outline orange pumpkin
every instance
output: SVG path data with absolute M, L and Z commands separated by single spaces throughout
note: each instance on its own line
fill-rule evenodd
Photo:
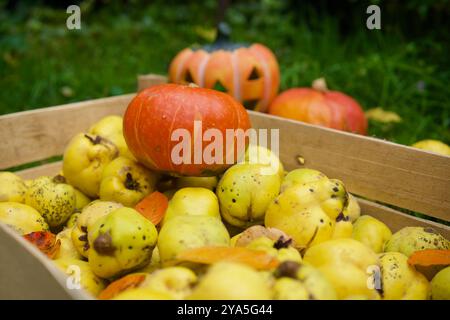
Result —
M 313 88 L 295 88 L 282 92 L 272 103 L 269 108 L 270 114 L 314 124 L 345 131 L 362 134 L 367 134 L 367 120 L 363 110 L 359 104 L 351 97 L 341 92 L 333 91 L 329 91 L 326 87 L 324 79 L 319 79 L 314 82 Z
M 264 112 L 278 92 L 280 79 L 279 68 L 275 55 L 268 48 L 260 44 L 255 44 L 248 46 L 233 45 L 225 41 L 220 41 L 210 46 L 206 46 L 198 50 L 187 48 L 178 53 L 172 61 L 169 68 L 169 80 L 174 83 L 185 84 L 193 82 L 199 86 L 225 92 L 231 95 L 248 109 Z
M 227 129 L 236 130 L 241 128 L 244 132 L 251 127 L 248 114 L 241 104 L 228 95 L 218 91 L 191 86 L 172 84 L 163 84 L 148 88 L 140 92 L 130 103 L 124 116 L 124 135 L 128 146 L 133 155 L 143 164 L 154 170 L 178 176 L 201 176 L 216 175 L 224 171 L 236 161 L 243 151 L 240 145 L 248 145 L 248 138 L 243 142 L 238 143 L 238 136 L 233 135 L 232 140 L 227 139 Z M 204 158 L 198 159 L 197 155 L 203 155 L 209 145 L 216 140 L 206 138 L 205 133 L 209 129 L 216 129 L 211 131 L 222 134 L 222 152 L 215 150 L 212 154 L 222 160 L 210 162 Z M 189 148 L 174 153 L 189 161 L 174 161 L 173 153 L 185 139 L 180 136 L 174 136 L 175 132 L 189 132 Z

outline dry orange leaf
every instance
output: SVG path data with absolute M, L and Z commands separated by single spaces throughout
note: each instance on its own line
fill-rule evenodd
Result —
M 259 270 L 267 270 L 276 268 L 280 262 L 276 258 L 263 251 L 250 249 L 245 247 L 201 247 L 199 248 L 190 249 L 181 253 L 177 256 L 177 260 L 196 263 L 211 264 L 222 261 L 234 262 L 248 265 Z
M 427 250 L 416 251 L 409 257 L 408 262 L 411 265 L 417 266 L 418 265 L 423 266 L 446 265 L 450 265 L 450 250 L 427 249 Z
M 56 239 L 56 237 L 53 233 L 46 231 L 41 231 L 37 232 L 33 232 L 22 236 L 27 240 L 33 244 L 43 253 L 47 255 L 50 259 L 54 259 L 58 253 L 60 248 L 61 243 L 59 239 Z
M 135 207 L 135 209 L 148 219 L 155 225 L 159 224 L 163 218 L 167 209 L 168 205 L 168 198 L 163 194 L 157 191 L 155 191 L 141 200 Z
M 99 294 L 98 299 L 106 300 L 111 299 L 123 291 L 139 286 L 145 279 L 146 275 L 144 274 L 129 274 L 111 283 Z

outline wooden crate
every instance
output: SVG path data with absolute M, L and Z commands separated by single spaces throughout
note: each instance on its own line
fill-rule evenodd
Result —
M 256 128 L 280 129 L 280 157 L 287 170 L 302 167 L 314 168 L 323 172 L 330 177 L 341 179 L 349 191 L 358 197 L 363 214 L 369 214 L 381 220 L 389 226 L 393 232 L 405 226 L 429 226 L 434 228 L 446 237 L 450 239 L 450 226 L 413 216 L 385 206 L 389 205 L 415 211 L 445 221 L 450 222 L 450 157 L 436 154 L 381 140 L 325 128 L 280 118 L 257 112 L 249 111 L 252 126 Z M 128 104 L 135 94 L 124 95 L 17 113 L 0 116 L 0 135 L 3 139 L 0 145 L 0 170 L 61 155 L 68 141 L 78 132 L 86 131 L 91 124 L 105 116 L 112 114 L 123 115 Z M 47 264 L 43 265 L 39 252 L 3 227 L 0 227 L 0 256 L 2 260 L 0 271 L 0 281 L 3 287 L 18 286 L 17 293 L 9 296 L 19 297 L 26 290 L 29 297 L 42 297 L 42 288 L 33 282 L 36 274 L 23 275 L 24 279 L 20 284 L 12 283 L 6 275 L 15 270 L 3 261 L 6 254 L 16 253 L 16 258 L 20 261 L 34 257 L 25 269 L 37 273 L 47 280 L 54 275 L 54 270 Z M 55 174 L 61 169 L 61 161 L 37 166 L 16 172 L 25 179 Z M 166 82 L 166 77 L 157 75 L 146 75 L 138 77 L 139 89 Z M 87 297 L 67 290 L 61 282 L 54 280 L 52 295 L 64 297 L 81 298 Z M 18 248 L 11 247 L 11 240 L 7 245 L 1 240 L 14 238 Z M 0 289 L 0 297 L 10 297 Z M 298 157 L 305 159 L 304 165 L 299 164 Z M 32 263 L 41 265 L 36 269 Z

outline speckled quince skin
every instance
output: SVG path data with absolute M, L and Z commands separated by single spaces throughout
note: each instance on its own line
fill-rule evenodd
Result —
M 74 245 L 71 236 L 72 232 L 72 228 L 65 228 L 56 235 L 56 239 L 60 241 L 60 247 L 55 257 L 55 259 L 66 258 L 70 258 L 77 259 L 81 260 L 83 257 L 78 251 Z
M 303 257 L 303 261 L 316 267 L 327 279 L 332 284 L 335 289 L 339 299 L 346 299 L 352 296 L 363 296 L 369 299 L 375 299 L 379 298 L 378 292 L 367 285 L 369 277 L 368 271 L 369 267 L 378 266 L 378 257 L 370 248 L 356 240 L 349 238 L 341 238 L 339 239 L 334 239 L 317 244 L 309 248 Z
M 20 177 L 13 173 L 9 172 L 0 172 L 0 202 L 14 202 L 25 203 L 25 195 L 27 188 L 24 182 Z
M 0 202 L 0 222 L 10 227 L 20 234 L 23 235 L 33 232 L 42 231 L 46 231 L 49 229 L 48 225 L 38 211 L 31 207 L 27 205 L 15 202 Z
M 427 279 L 412 266 L 408 265 L 408 257 L 401 253 L 397 252 L 380 253 L 379 261 L 381 273 L 381 285 L 380 294 L 383 300 L 425 300 L 429 298 L 430 294 L 430 285 Z
M 304 184 L 297 184 L 288 188 L 272 201 L 266 212 L 265 219 L 265 226 L 276 228 L 284 232 L 293 238 L 297 248 L 304 249 L 319 243 L 334 238 L 350 237 L 352 227 L 348 217 L 343 212 L 348 202 L 348 195 L 342 182 L 332 179 L 322 179 Z
M 392 235 L 391 239 L 386 243 L 385 252 L 395 251 L 400 252 L 409 257 L 413 253 L 416 251 L 428 249 L 450 249 L 450 242 L 431 227 L 405 227 Z
M 139 268 L 150 262 L 152 252 L 158 237 L 157 230 L 153 224 L 134 209 L 124 207 L 114 211 L 107 215 L 97 220 L 88 234 L 89 243 L 90 247 L 88 260 L 91 268 L 95 274 L 103 278 L 112 278 Z
M 80 254 L 88 259 L 90 246 L 88 240 L 88 233 L 92 228 L 96 221 L 102 217 L 107 215 L 113 211 L 122 207 L 124 205 L 114 202 L 97 200 L 92 202 L 84 208 L 77 218 L 76 222 L 71 235 L 74 245 Z
M 128 207 L 133 207 L 143 198 L 150 193 L 154 191 L 157 180 L 157 174 L 154 173 L 133 160 L 126 157 L 120 156 L 106 165 L 103 171 L 100 185 L 99 194 L 101 200 L 118 202 Z
M 316 181 L 328 179 L 326 175 L 321 172 L 317 170 L 306 168 L 298 168 L 300 169 L 295 169 L 287 173 L 282 182 L 280 190 L 282 192 L 288 188 L 294 185 L 300 185 Z
M 263 174 L 273 174 L 277 171 L 281 179 L 284 177 L 284 168 L 279 158 L 273 151 L 260 145 L 250 144 L 247 149 L 242 162 L 247 163 L 256 164 L 260 164 L 270 168 L 272 170 L 265 170 Z
M 70 216 L 75 210 L 76 200 L 75 189 L 70 185 L 65 182 L 65 178 L 59 175 L 54 177 L 44 176 L 33 180 L 26 193 L 25 200 L 26 204 L 34 208 L 40 212 L 51 228 L 52 227 L 57 227 L 64 224 Z
M 245 163 L 241 163 L 235 165 L 228 169 L 222 177 L 216 189 L 216 193 L 218 197 L 220 206 L 220 211 L 223 219 L 228 223 L 233 226 L 244 228 L 257 224 L 261 224 L 264 220 L 265 213 L 269 205 L 278 194 L 280 189 L 281 179 L 279 173 L 271 174 L 265 174 L 266 166 L 258 164 Z

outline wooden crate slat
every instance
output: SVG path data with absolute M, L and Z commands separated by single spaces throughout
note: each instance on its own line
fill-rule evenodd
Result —
M 404 227 L 409 226 L 414 226 L 431 227 L 433 228 L 446 238 L 450 240 L 450 227 L 433 221 L 427 220 L 412 216 L 390 208 L 361 198 L 357 198 L 360 205 L 362 214 L 370 215 L 382 221 L 390 228 L 393 233 L 399 230 Z
M 79 132 L 85 131 L 97 120 L 107 115 L 114 114 L 122 115 L 129 101 L 133 98 L 135 94 L 124 95 L 75 103 L 59 106 L 16 113 L 0 116 L 0 137 L 2 137 L 2 142 L 0 145 L 0 169 L 6 168 L 35 161 L 46 159 L 53 156 L 62 154 L 65 146 L 73 135 Z
M 21 177 L 26 180 L 29 179 L 34 179 L 41 176 L 53 176 L 59 173 L 62 168 L 62 160 L 57 162 L 42 165 L 27 169 L 15 172 L 15 173 Z

